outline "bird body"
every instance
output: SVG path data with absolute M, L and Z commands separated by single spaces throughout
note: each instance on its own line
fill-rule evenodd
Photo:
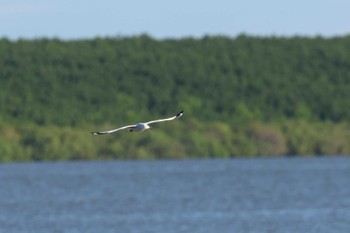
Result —
M 144 123 L 137 123 L 135 126 L 135 127 L 130 128 L 129 131 L 132 132 L 141 132 L 145 130 L 150 128 L 150 126 L 148 124 Z

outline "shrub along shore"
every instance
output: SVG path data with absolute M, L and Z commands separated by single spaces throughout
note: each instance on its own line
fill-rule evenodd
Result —
M 15 127 L 11 126 L 4 126 L 0 128 L 0 162 L 21 161 L 64 160 L 132 159 L 219 158 L 265 156 L 283 156 L 340 155 L 350 154 L 350 124 L 343 123 L 319 122 L 313 123 L 302 120 L 292 120 L 281 123 L 270 123 L 254 122 L 243 126 L 233 127 L 222 122 L 200 123 L 190 119 L 183 119 L 140 133 L 132 133 L 125 131 L 109 135 L 94 136 L 88 131 L 95 127 L 90 126 L 68 127 L 27 125 Z M 98 128 L 110 129 L 113 125 L 102 125 Z

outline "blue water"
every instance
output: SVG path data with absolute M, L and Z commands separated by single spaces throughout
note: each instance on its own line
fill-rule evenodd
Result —
M 58 233 L 62 232 L 107 233 L 111 232 L 131 233 L 142 232 L 163 233 L 184 232 L 188 233 L 281 232 L 333 233 L 338 232 L 350 233 L 350 157 L 330 157 L 324 158 L 243 159 L 219 160 L 128 161 L 32 163 L 16 164 L 0 164 L 0 233 L 7 233 Z

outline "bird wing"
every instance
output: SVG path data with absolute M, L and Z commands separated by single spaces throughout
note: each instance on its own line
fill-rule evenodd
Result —
M 183 115 L 183 111 L 180 112 L 175 115 L 175 116 L 168 118 L 155 120 L 144 123 L 148 125 L 155 123 L 166 121 L 169 121 L 174 120 L 182 116 Z
M 105 131 L 94 132 L 90 132 L 94 135 L 98 135 L 107 134 L 113 133 L 124 129 L 130 128 L 133 128 L 137 125 L 127 125 L 129 126 L 125 126 L 118 128 L 114 129 Z

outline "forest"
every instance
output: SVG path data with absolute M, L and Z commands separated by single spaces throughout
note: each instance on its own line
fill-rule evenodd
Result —
M 200 38 L 166 39 L 158 40 L 146 35 L 130 37 L 111 37 L 80 40 L 41 39 L 12 41 L 5 38 L 0 39 L 0 161 L 115 159 L 203 158 L 208 157 L 344 155 L 350 154 L 350 36 L 326 38 L 320 37 L 256 37 L 242 34 L 234 38 L 222 36 L 207 36 Z M 172 116 L 180 110 L 184 110 L 184 116 L 178 120 L 158 125 L 148 131 L 137 134 L 126 131 L 110 135 L 92 136 L 90 131 L 110 129 L 137 122 Z

